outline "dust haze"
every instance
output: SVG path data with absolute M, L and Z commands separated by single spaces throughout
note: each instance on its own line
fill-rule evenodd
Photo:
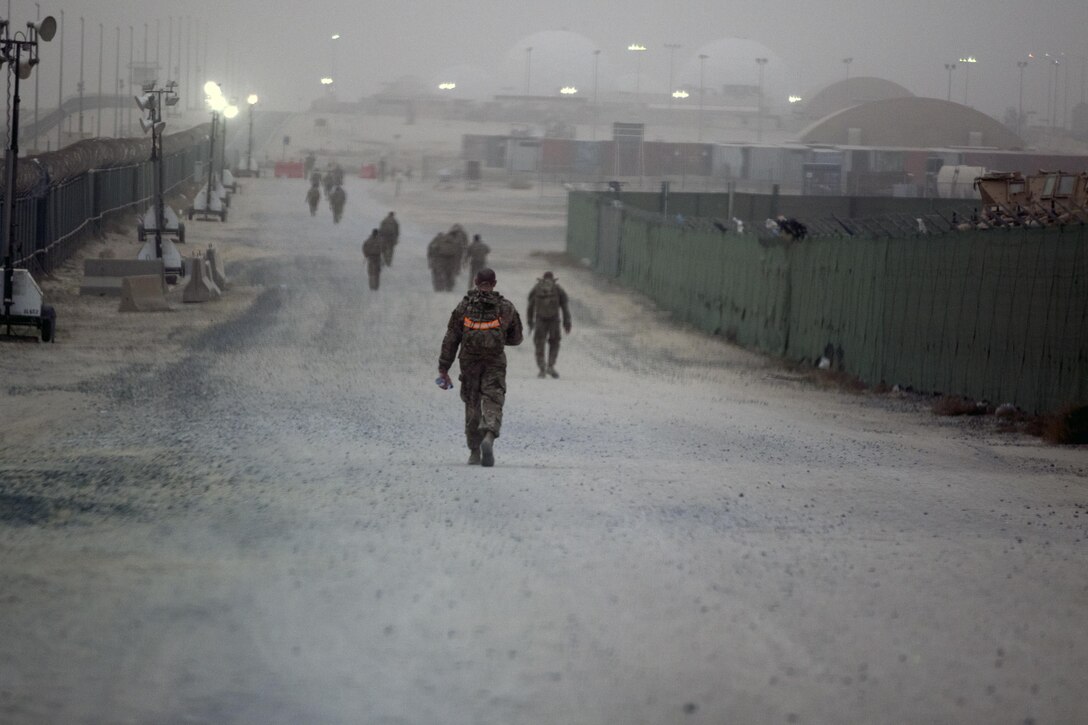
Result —
M 780 80 L 776 93 L 809 96 L 842 77 L 877 76 L 899 83 L 916 95 L 961 101 L 995 118 L 1017 104 L 1019 88 L 1017 61 L 1034 57 L 1024 73 L 1024 108 L 1042 115 L 1055 85 L 1069 107 L 1083 101 L 1088 84 L 1087 4 L 1080 0 L 1049 0 L 1033 3 L 1004 0 L 962 0 L 956 3 L 841 0 L 823 3 L 777 0 L 756 3 L 619 1 L 522 3 L 494 0 L 368 4 L 338 0 L 273 5 L 257 0 L 175 2 L 119 0 L 82 0 L 79 4 L 41 2 L 41 14 L 65 15 L 62 64 L 59 39 L 42 49 L 41 104 L 56 103 L 63 65 L 63 97 L 74 95 L 80 76 L 80 17 L 84 19 L 82 59 L 85 93 L 97 92 L 101 36 L 104 88 L 110 88 L 119 50 L 122 69 L 131 53 L 137 61 L 143 60 L 146 34 L 147 58 L 177 67 L 179 30 L 192 29 L 192 41 L 184 34 L 181 43 L 195 48 L 191 76 L 218 80 L 231 95 L 259 92 L 267 109 L 299 110 L 323 93 L 320 78 L 334 76 L 337 98 L 353 102 L 407 76 L 430 86 L 454 71 L 485 79 L 494 92 L 545 95 L 558 89 L 532 86 L 527 80 L 547 77 L 546 58 L 533 58 L 524 39 L 540 31 L 567 30 L 585 37 L 600 52 L 598 80 L 601 94 L 636 83 L 642 92 L 666 98 L 670 74 L 680 86 L 704 46 L 724 38 L 748 38 L 773 51 L 776 68 L 766 68 Z M 592 50 L 580 58 L 563 58 L 564 72 L 584 79 L 595 70 Z M 11 2 L 11 16 L 16 28 L 37 15 L 34 2 Z M 707 87 L 723 83 L 708 64 Z M 647 47 L 645 54 L 627 52 L 633 42 Z M 749 70 L 754 84 L 758 69 L 753 57 Z M 977 60 L 969 66 L 956 62 L 964 56 Z

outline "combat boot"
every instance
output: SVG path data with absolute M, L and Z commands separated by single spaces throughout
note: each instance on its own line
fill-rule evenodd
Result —
M 539 370 L 538 374 L 538 378 L 544 378 L 546 377 L 546 373 L 544 368 L 542 366 Z
M 552 365 L 547 368 L 547 374 L 554 378 L 559 378 L 559 374 Z
M 479 448 L 474 448 L 470 450 L 470 455 L 468 461 L 468 465 L 481 465 L 481 452 Z
M 494 434 L 489 431 L 484 435 L 480 450 L 481 456 L 481 465 L 484 467 L 492 467 L 494 463 L 493 447 L 494 441 Z

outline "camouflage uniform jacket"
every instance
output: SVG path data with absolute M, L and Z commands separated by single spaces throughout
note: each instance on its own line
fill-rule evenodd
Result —
M 466 312 L 475 296 L 488 296 L 499 301 L 499 325 L 504 334 L 506 346 L 516 346 L 522 343 L 523 335 L 521 319 L 513 303 L 495 291 L 487 292 L 472 289 L 452 311 L 442 344 L 439 360 L 439 368 L 448 372 L 456 356 L 464 335 L 466 320 Z M 463 367 L 467 356 L 462 348 L 460 359 Z M 505 364 L 505 352 L 500 352 L 498 357 Z

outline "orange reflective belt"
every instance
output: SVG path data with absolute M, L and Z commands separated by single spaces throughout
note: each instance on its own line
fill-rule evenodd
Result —
M 463 323 L 465 329 L 480 330 L 496 329 L 500 327 L 500 319 L 497 318 L 490 321 L 475 321 L 468 317 L 465 317 Z

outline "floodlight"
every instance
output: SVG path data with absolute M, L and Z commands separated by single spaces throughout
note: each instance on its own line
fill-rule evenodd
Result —
M 257 104 L 259 99 L 257 94 L 250 94 L 247 98 L 247 102 L 249 105 L 253 105 Z
M 236 106 L 232 104 L 227 106 L 223 111 L 223 115 L 228 119 L 234 118 L 239 114 L 239 110 Z
M 19 78 L 25 80 L 29 78 L 31 74 L 32 70 L 32 64 L 26 61 L 21 61 L 18 66 L 18 74 Z
M 142 117 L 138 120 L 143 131 L 146 133 L 152 129 L 154 125 L 154 122 Z
M 149 92 L 141 96 L 135 96 L 136 105 L 142 110 L 145 111 L 151 110 L 154 106 L 154 94 Z
M 218 112 L 224 110 L 227 105 L 227 100 L 221 95 L 207 98 L 208 104 L 212 110 Z
M 175 106 L 179 101 L 179 97 L 175 95 L 176 96 L 167 96 L 165 99 L 165 104 L 168 106 Z
M 48 16 L 40 22 L 37 27 L 39 39 L 48 42 L 54 38 L 57 30 L 57 22 L 53 16 Z
M 147 82 L 143 83 L 141 87 L 144 93 L 149 93 L 154 90 L 158 80 L 152 80 Z
M 204 93 L 211 98 L 222 95 L 222 91 L 217 83 L 209 80 L 203 86 Z

